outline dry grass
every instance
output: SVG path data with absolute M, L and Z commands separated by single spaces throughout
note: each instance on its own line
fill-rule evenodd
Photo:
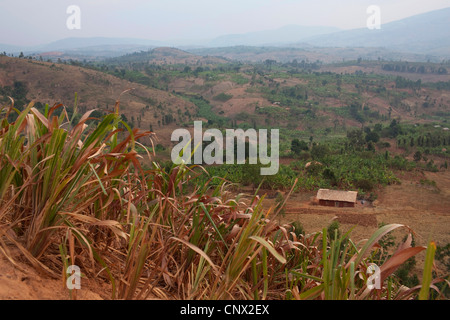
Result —
M 226 181 L 215 187 L 195 184 L 195 175 L 206 174 L 201 167 L 174 166 L 167 171 L 154 162 L 149 170 L 144 170 L 135 148 L 139 138 L 153 137 L 153 133 L 130 129 L 120 118 L 118 100 L 113 112 L 87 126 L 90 113 L 84 114 L 76 125 L 63 111 L 58 118 L 52 114 L 60 105 L 48 108 L 43 115 L 30 104 L 24 111 L 15 110 L 12 104 L 1 109 L 0 136 L 0 245 L 2 253 L 13 261 L 6 249 L 10 244 L 16 245 L 34 267 L 54 277 L 67 276 L 65 272 L 68 265 L 78 265 L 86 277 L 111 284 L 111 299 L 146 299 L 150 297 L 170 299 L 396 299 L 427 298 L 434 282 L 442 280 L 430 278 L 434 251 L 429 252 L 424 271 L 426 288 L 406 288 L 399 285 L 391 275 L 406 259 L 427 248 L 411 246 L 410 239 L 402 244 L 394 255 L 380 266 L 382 287 L 378 290 L 368 290 L 367 285 L 367 269 L 373 261 L 378 241 L 387 233 L 403 226 L 393 223 L 378 230 L 364 243 L 352 243 L 348 234 L 328 236 L 326 230 L 312 234 L 297 236 L 292 228 L 276 224 L 278 212 L 263 209 L 262 198 L 256 195 L 247 201 L 229 195 Z M 50 265 L 46 257 L 56 255 L 60 257 Z M 7 116 L 11 113 L 17 113 L 16 119 L 10 123 Z M 76 290 L 70 295 L 76 299 Z

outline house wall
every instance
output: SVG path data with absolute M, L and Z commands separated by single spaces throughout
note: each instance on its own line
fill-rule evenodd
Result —
M 319 200 L 319 204 L 323 206 L 338 207 L 354 207 L 355 205 L 355 203 L 349 202 L 340 201 L 330 200 Z

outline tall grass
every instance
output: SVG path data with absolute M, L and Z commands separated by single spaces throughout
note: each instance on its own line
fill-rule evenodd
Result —
M 131 128 L 121 120 L 118 101 L 114 112 L 99 119 L 90 119 L 91 111 L 81 116 L 79 123 L 72 123 L 62 105 L 48 106 L 42 114 L 31 104 L 22 111 L 15 109 L 13 103 L 0 109 L 0 250 L 14 263 L 6 248 L 12 243 L 17 246 L 34 266 L 51 276 L 58 277 L 71 265 L 78 265 L 85 276 L 109 284 L 111 299 L 146 299 L 151 297 L 169 299 L 412 299 L 428 297 L 428 291 L 438 279 L 431 280 L 433 253 L 427 255 L 423 288 L 402 288 L 391 274 L 410 257 L 425 249 L 421 247 L 411 248 L 408 241 L 401 245 L 396 253 L 380 266 L 382 287 L 374 291 L 367 288 L 368 268 L 373 261 L 378 242 L 386 233 L 403 226 L 390 225 L 380 228 L 363 244 L 352 243 L 349 233 L 340 237 L 336 234 L 328 236 L 326 230 L 309 235 L 295 234 L 290 227 L 276 224 L 278 211 L 263 209 L 264 197 L 231 196 L 226 179 L 211 176 L 202 168 L 183 164 L 166 169 L 155 162 L 145 171 L 141 166 L 141 160 L 135 149 L 139 139 L 153 139 L 154 133 Z M 8 122 L 9 113 L 17 113 L 15 122 Z M 198 184 L 198 175 L 206 175 L 205 183 Z M 58 117 L 53 115 L 58 108 L 64 109 Z

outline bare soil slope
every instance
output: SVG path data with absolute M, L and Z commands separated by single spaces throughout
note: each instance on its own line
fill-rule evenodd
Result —
M 92 109 L 97 108 L 105 112 L 111 112 L 116 102 L 120 97 L 120 112 L 126 116 L 129 123 L 134 118 L 133 125 L 144 130 L 150 130 L 150 124 L 155 132 L 159 126 L 158 121 L 162 121 L 163 115 L 170 114 L 179 122 L 177 115 L 189 110 L 194 114 L 196 109 L 195 105 L 176 96 L 171 93 L 134 83 L 97 71 L 70 65 L 56 64 L 25 59 L 12 58 L 0 55 L 0 85 L 5 86 L 13 86 L 15 80 L 25 83 L 29 93 L 26 97 L 31 100 L 47 103 L 51 106 L 58 102 L 68 106 L 73 106 L 76 92 L 78 95 L 78 106 L 82 112 Z M 127 93 L 121 94 L 128 89 L 133 89 Z

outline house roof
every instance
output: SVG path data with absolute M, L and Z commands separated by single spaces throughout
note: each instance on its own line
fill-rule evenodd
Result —
M 328 200 L 337 201 L 350 202 L 355 203 L 357 199 L 357 192 L 355 191 L 345 191 L 335 190 L 323 189 L 319 189 L 317 194 L 317 198 L 320 200 Z

